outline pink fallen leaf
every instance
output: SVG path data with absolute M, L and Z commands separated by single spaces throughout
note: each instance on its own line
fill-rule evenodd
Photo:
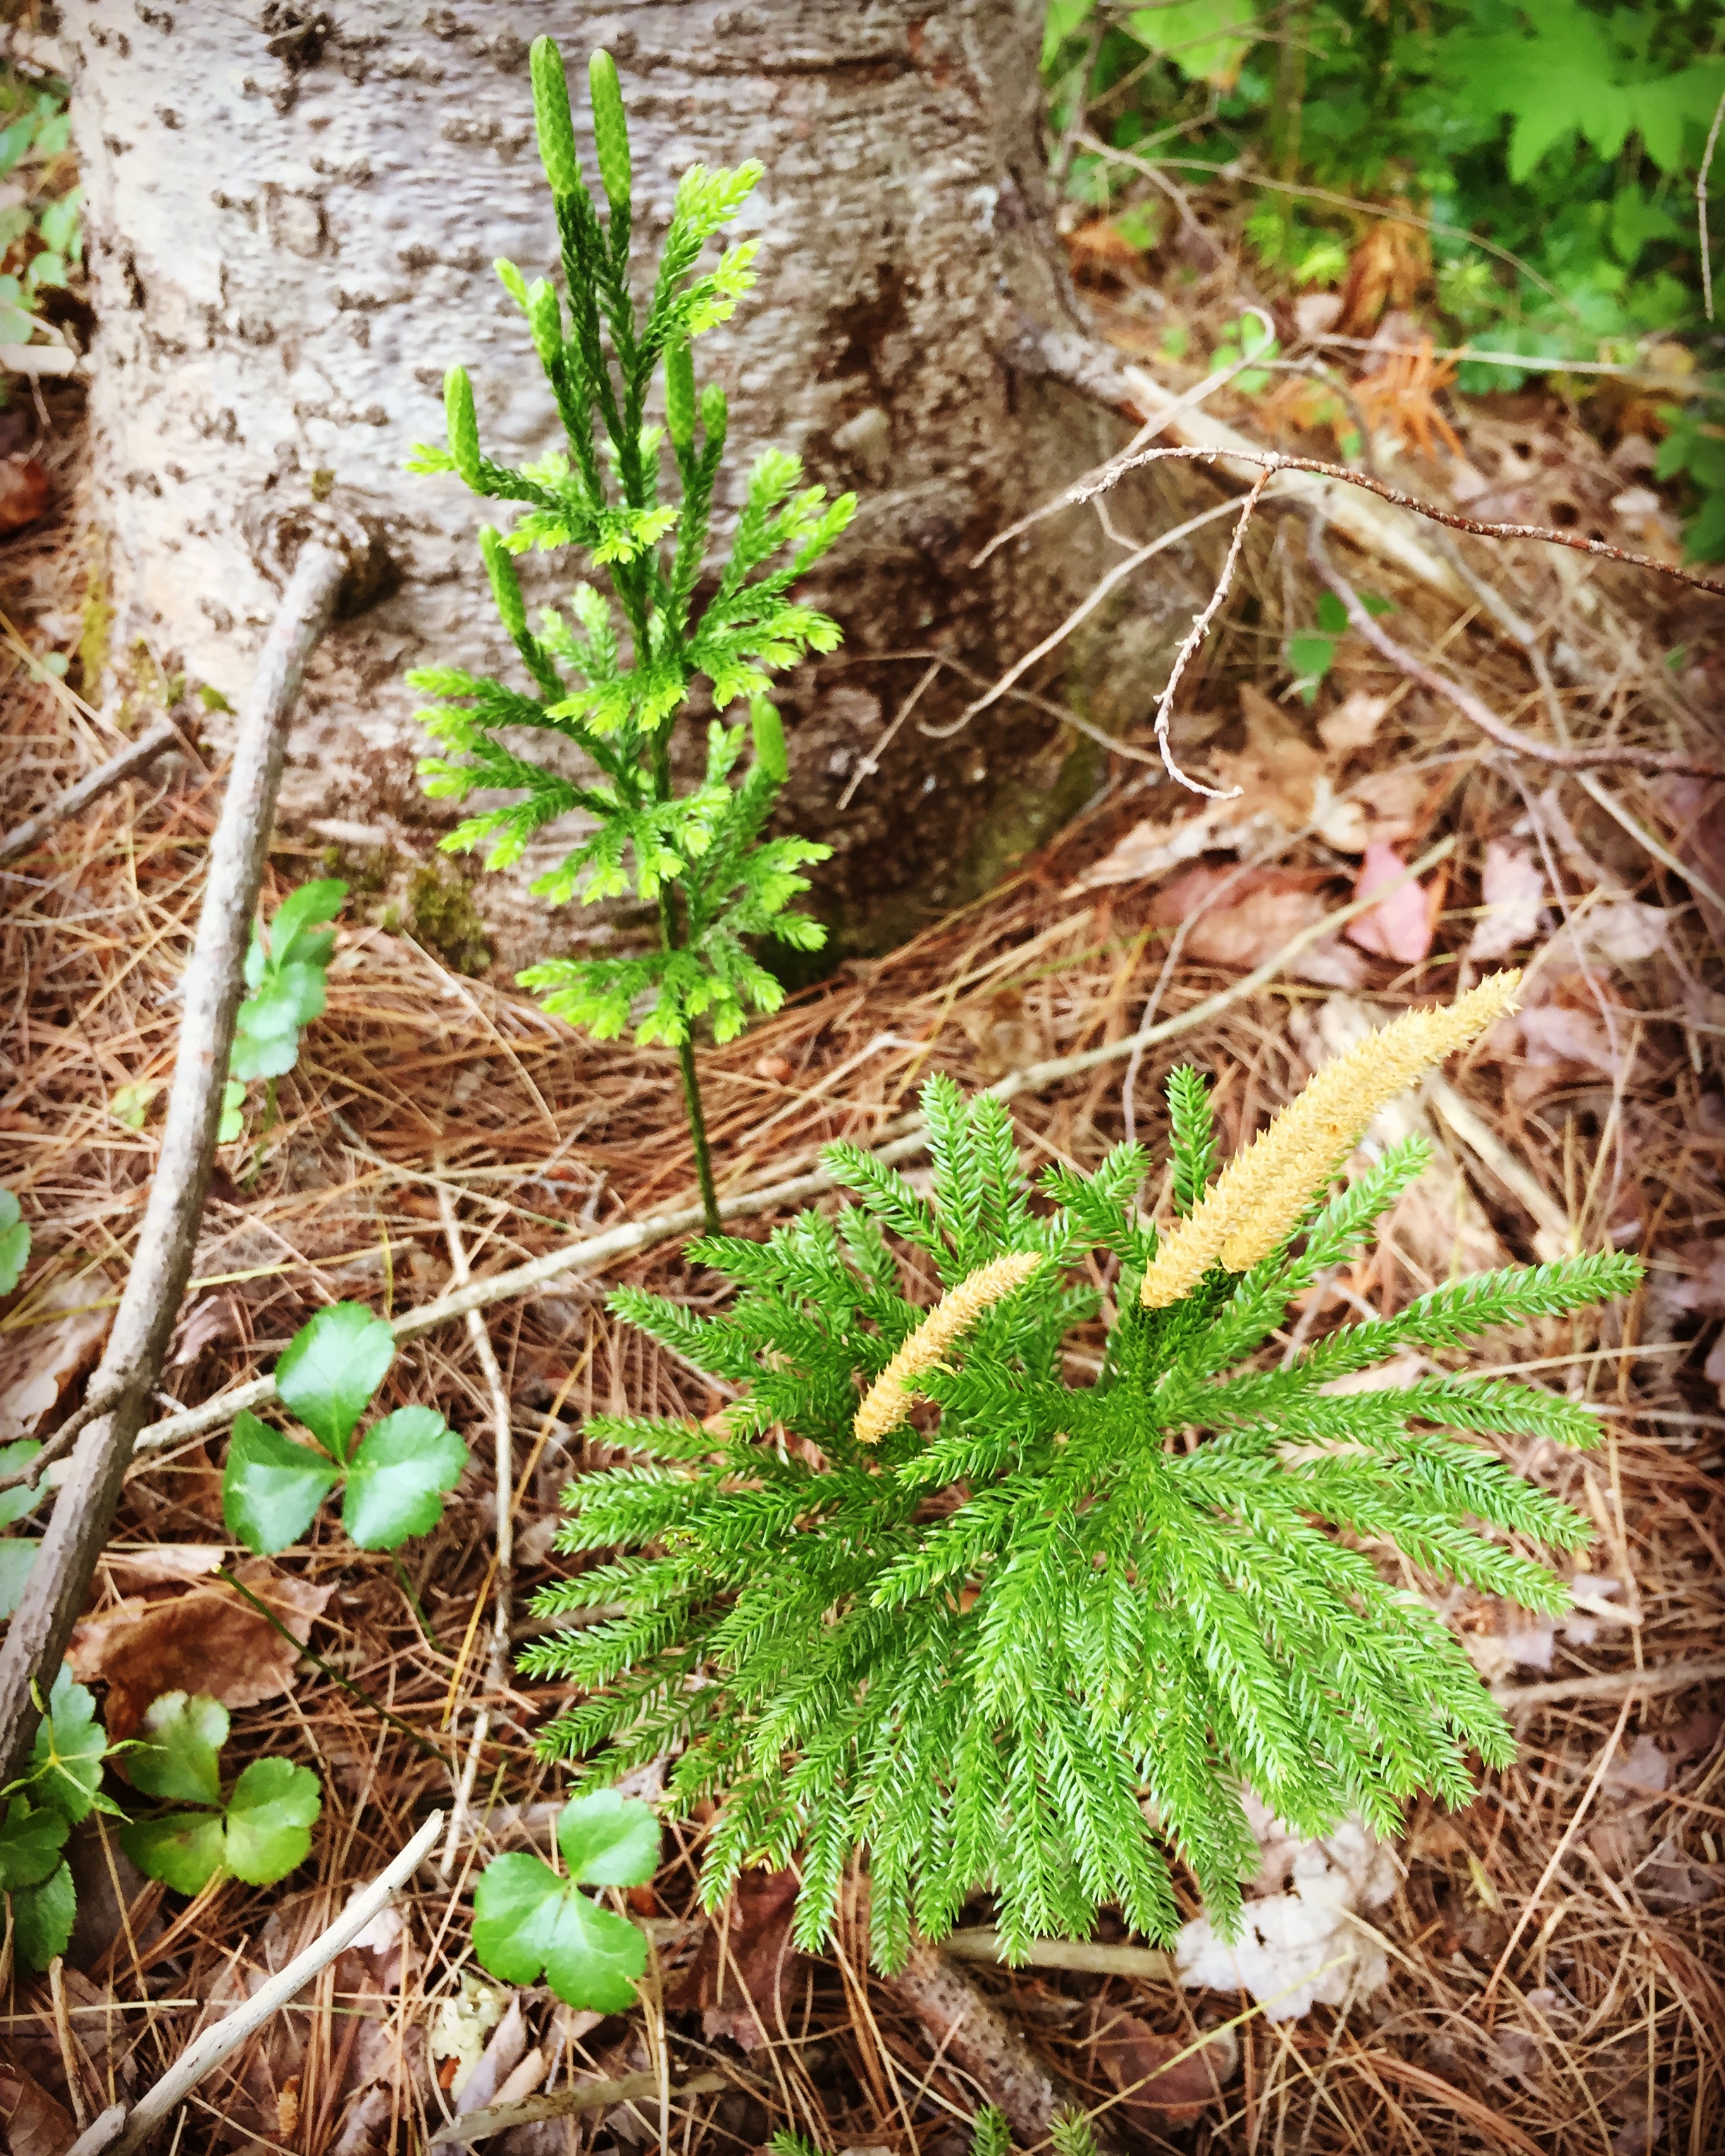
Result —
M 1348 927 L 1346 937 L 1362 949 L 1407 966 L 1422 961 L 1430 950 L 1441 894 L 1438 881 L 1425 886 L 1408 876 L 1406 865 L 1391 845 L 1376 840 L 1368 847 L 1353 895 L 1357 901 L 1382 896 L 1378 903 Z

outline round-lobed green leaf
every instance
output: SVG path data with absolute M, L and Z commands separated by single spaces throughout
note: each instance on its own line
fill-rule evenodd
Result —
M 60 1862 L 59 1852 L 70 1829 L 65 1816 L 51 1806 L 33 1804 L 22 1793 L 8 1801 L 3 1822 L 0 1822 L 0 1889 L 9 1892 L 42 1883 L 52 1875 Z
M 558 1844 L 573 1879 L 583 1884 L 629 1887 L 649 1881 L 658 1866 L 661 1840 L 660 1823 L 650 1807 L 640 1799 L 624 1797 L 614 1789 L 603 1789 L 577 1798 L 563 1809 L 557 1829 Z
M 347 1442 L 393 1361 L 394 1344 L 391 1329 L 362 1305 L 341 1301 L 321 1310 L 295 1337 L 280 1359 L 275 1373 L 279 1396 L 312 1434 L 339 1458 L 345 1458 Z
M 312 1771 L 283 1758 L 270 1757 L 252 1763 L 240 1774 L 226 1811 L 225 1861 L 228 1869 L 246 1883 L 261 1886 L 275 1883 L 303 1861 L 311 1846 L 310 1830 L 321 1813 L 321 1787 Z
M 146 1711 L 136 1747 L 123 1755 L 123 1772 L 141 1793 L 160 1799 L 216 1805 L 220 1802 L 219 1752 L 229 1732 L 228 1710 L 214 1697 L 177 1691 L 158 1696 Z
M 235 1418 L 223 1485 L 223 1517 L 229 1533 L 256 1554 L 270 1554 L 289 1547 L 305 1532 L 322 1502 L 341 1477 L 341 1469 L 326 1455 L 288 1440 L 243 1409 Z
M 359 1446 L 350 1466 L 343 1508 L 343 1525 L 351 1540 L 363 1549 L 393 1550 L 407 1539 L 429 1532 L 442 1517 L 442 1495 L 454 1487 L 468 1462 L 468 1448 L 434 1409 L 411 1405 L 380 1419 Z
M 19 1957 L 33 1970 L 43 1971 L 67 1949 L 76 1915 L 76 1891 L 69 1866 L 63 1861 L 44 1882 L 15 1890 L 11 1896 L 13 1944 Z
M 121 1829 L 120 1840 L 125 1852 L 146 1876 L 161 1881 L 175 1892 L 191 1896 L 199 1892 L 223 1862 L 224 1840 L 221 1815 L 213 1811 L 197 1811 L 130 1821 Z

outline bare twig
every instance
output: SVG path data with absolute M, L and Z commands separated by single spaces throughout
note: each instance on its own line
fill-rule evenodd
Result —
M 1712 117 L 1697 176 L 1696 189 L 1698 231 L 1706 316 L 1710 322 L 1715 318 L 1712 279 L 1710 239 L 1707 224 L 1708 177 L 1725 113 L 1725 91 L 1722 95 Z
M 655 2072 L 643 2072 L 610 2081 L 577 2082 L 544 2096 L 531 2097 L 513 2104 L 477 2110 L 447 2122 L 431 2136 L 429 2148 L 455 2146 L 475 2142 L 521 2126 L 599 2108 L 608 2108 L 660 2094 L 660 2077 Z M 670 2099 L 714 2092 L 737 2085 L 722 2074 L 706 2071 L 669 2091 Z
M 466 1313 L 466 1330 L 485 1382 L 492 1412 L 496 1493 L 494 1624 L 488 1675 L 494 1691 L 507 1691 L 509 1682 L 513 1583 L 513 1507 L 514 1478 L 511 1416 L 509 1397 L 489 1331 L 479 1309 Z M 470 1268 L 449 1188 L 440 1180 L 437 1186 L 437 1200 L 454 1280 L 459 1289 L 471 1280 Z
M 1491 1687 L 1494 1701 L 1516 1714 L 1547 1704 L 1589 1699 L 1620 1699 L 1627 1694 L 1641 1695 L 1716 1683 L 1725 1677 L 1725 1654 L 1686 1659 L 1653 1666 L 1528 1685 L 1501 1684 Z
M 1170 747 L 1168 724 L 1174 696 L 1188 665 L 1202 644 L 1211 623 L 1229 594 L 1248 526 L 1272 475 L 1266 472 L 1255 482 L 1240 508 L 1238 521 L 1219 578 L 1209 601 L 1194 619 L 1176 655 L 1158 705 L 1154 726 L 1155 737 L 1168 776 L 1190 790 L 1214 800 L 1239 798 L 1245 789 L 1238 785 L 1228 789 L 1214 789 L 1191 778 L 1176 763 Z
M 198 2084 L 324 1969 L 372 1921 L 432 1847 L 443 1825 L 442 1813 L 433 1813 L 382 1873 L 349 1902 L 336 1920 L 231 2014 L 203 2030 L 170 2070 L 117 2123 L 107 2138 L 95 2138 L 120 2107 L 107 2112 L 74 2147 L 76 2156 L 131 2156 L 173 2112 Z
M 1474 691 L 1429 665 L 1390 638 L 1332 563 L 1322 542 L 1322 516 L 1315 511 L 1309 523 L 1308 556 L 1317 573 L 1345 608 L 1352 628 L 1408 677 L 1450 703 L 1492 741 L 1509 751 L 1571 772 L 1623 767 L 1652 773 L 1725 778 L 1725 767 L 1679 752 L 1651 751 L 1622 746 L 1574 747 L 1540 743 L 1521 735 L 1497 716 Z
M 59 794 L 43 809 L 0 839 L 0 864 L 32 850 L 49 832 L 126 779 L 144 770 L 167 749 L 180 744 L 180 736 L 173 723 L 164 719 L 96 769 Z
M 1032 1941 L 1021 1958 L 1022 1965 L 1033 1968 L 1055 1968 L 1093 1974 L 1127 1975 L 1153 1982 L 1173 1983 L 1178 1974 L 1173 1957 L 1163 1949 L 1094 1941 L 1050 1938 Z M 956 1931 L 940 1942 L 941 1951 L 958 1958 L 1004 1965 L 1009 1957 L 998 1932 L 986 1927 Z
M 1130 1035 L 1066 1057 L 1046 1060 L 1009 1074 L 986 1091 L 1004 1101 L 1123 1058 L 1203 1025 L 1273 981 L 1293 960 L 1387 898 L 1404 883 L 1423 877 L 1454 852 L 1456 840 L 1448 836 L 1427 850 L 1398 879 L 1330 912 L 1301 930 L 1257 968 L 1183 1012 Z M 418 1336 L 457 1317 L 534 1291 L 575 1270 L 638 1252 L 700 1228 L 705 1215 L 696 1206 L 655 1215 L 577 1241 L 508 1271 L 478 1280 L 389 1321 L 397 1340 Z M 157 1450 L 223 1427 L 240 1410 L 255 1409 L 276 1397 L 275 1377 L 265 1375 L 151 1425 L 139 1434 L 139 1450 Z M 800 1204 L 839 1187 L 824 1168 L 721 1199 L 719 1210 L 725 1219 L 745 1218 Z M 905 1116 L 871 1157 L 889 1167 L 917 1155 L 927 1146 L 928 1131 L 919 1114 Z
M 1657 573 L 1725 598 L 1725 583 L 1664 561 L 1573 531 L 1555 528 L 1473 519 L 1421 501 L 1368 474 L 1321 459 L 1250 447 L 1180 446 L 1153 447 L 1123 461 L 1113 470 L 1110 484 L 1129 471 L 1159 461 L 1176 459 L 1214 463 L 1220 457 L 1254 465 L 1267 472 L 1302 472 L 1370 491 L 1392 506 L 1457 531 L 1486 538 L 1532 541 L 1562 547 Z
M 33 1691 L 46 1692 L 57 1671 L 107 1534 L 188 1278 L 213 1159 L 236 1014 L 244 990 L 242 968 L 261 880 L 291 715 L 305 663 L 331 619 L 349 557 L 334 547 L 311 541 L 303 547 L 252 685 L 213 843 L 195 945 L 187 973 L 179 1045 L 157 1168 L 130 1271 L 94 1387 L 121 1394 L 112 1409 L 85 1428 L 0 1655 L 0 1782 L 18 1774 L 40 1716 Z

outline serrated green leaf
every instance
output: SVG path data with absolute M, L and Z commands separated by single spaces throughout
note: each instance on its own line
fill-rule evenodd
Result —
M 146 1876 L 160 1881 L 173 1891 L 187 1896 L 198 1894 L 222 1866 L 224 1850 L 223 1820 L 219 1812 L 198 1810 L 130 1820 L 119 1830 L 123 1851 Z
M 341 1477 L 341 1468 L 326 1455 L 288 1440 L 243 1409 L 235 1417 L 223 1484 L 223 1520 L 230 1534 L 256 1554 L 270 1554 L 288 1547 L 305 1532 L 322 1502 Z
M 34 1539 L 20 1536 L 0 1537 L 0 1618 L 9 1618 L 16 1610 L 40 1544 Z
M 9 1524 L 28 1515 L 46 1494 L 39 1482 L 34 1488 L 23 1483 L 0 1491 L 0 1525 Z M 26 1466 L 43 1450 L 39 1441 L 23 1438 L 0 1446 L 0 1475 L 12 1475 Z
M 588 1885 L 624 1886 L 643 1884 L 651 1880 L 658 1866 L 661 1838 L 660 1823 L 650 1807 L 640 1799 L 626 1798 L 614 1789 L 603 1789 L 575 1799 L 565 1807 L 557 1824 L 557 1841 L 573 1881 Z
M 234 1876 L 251 1885 L 270 1885 L 302 1863 L 311 1846 L 311 1830 L 321 1812 L 321 1786 L 311 1770 L 278 1756 L 252 1762 L 239 1776 L 225 1814 L 225 1864 Z
M 429 1532 L 442 1516 L 442 1494 L 454 1488 L 468 1461 L 468 1447 L 434 1409 L 415 1405 L 395 1411 L 374 1425 L 352 1457 L 344 1500 L 342 1523 L 351 1540 L 365 1549 L 393 1549 L 408 1538 Z
M 276 1366 L 275 1378 L 279 1395 L 296 1417 L 340 1458 L 345 1458 L 347 1440 L 394 1359 L 394 1342 L 389 1327 L 362 1305 L 341 1302 L 321 1310 L 294 1337 Z
M 59 1851 L 70 1829 L 65 1816 L 51 1805 L 32 1804 L 25 1795 L 18 1794 L 8 1801 L 3 1822 L 0 1822 L 0 1889 L 11 1892 L 45 1882 L 60 1862 Z
M 126 1778 L 144 1794 L 164 1800 L 216 1804 L 220 1801 L 218 1753 L 229 1732 L 228 1710 L 213 1697 L 177 1691 L 158 1696 L 146 1711 L 136 1747 L 124 1755 L 123 1768 Z
M 69 1942 L 76 1916 L 76 1892 L 69 1867 L 63 1861 L 44 1882 L 13 1891 L 11 1897 L 14 1948 L 20 1958 L 33 1970 L 44 1971 L 55 1958 L 64 1954 Z
M 47 1711 L 37 1731 L 32 1753 L 31 1779 L 37 1799 L 59 1809 L 74 1824 L 83 1820 L 95 1805 L 107 1744 L 91 1691 L 73 1680 L 69 1664 L 63 1664 L 51 1691 Z
M 646 1939 L 635 1926 L 596 1905 L 534 1856 L 514 1852 L 495 1859 L 481 1876 L 475 1892 L 474 1951 L 484 1967 L 503 1980 L 522 1984 L 536 1982 L 542 1971 L 555 1992 L 568 2005 L 606 2014 L 624 2011 L 635 1999 L 634 1984 L 646 1967 Z

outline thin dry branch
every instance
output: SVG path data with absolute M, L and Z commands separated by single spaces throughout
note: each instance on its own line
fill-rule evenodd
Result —
M 1543 743 L 1528 739 L 1500 719 L 1472 690 L 1426 663 L 1388 635 L 1332 562 L 1322 542 L 1322 513 L 1314 511 L 1309 520 L 1307 552 L 1314 569 L 1345 608 L 1351 627 L 1410 680 L 1448 701 L 1490 739 L 1509 752 L 1573 772 L 1625 767 L 1645 773 L 1725 778 L 1725 767 L 1677 752 L 1663 752 L 1620 746 L 1581 747 Z
M 190 1271 L 213 1165 L 236 1015 L 244 991 L 243 966 L 259 889 L 292 713 L 306 661 L 331 619 L 350 558 L 335 547 L 311 542 L 302 548 L 249 696 L 211 852 L 196 942 L 185 980 L 179 1046 L 156 1172 L 130 1271 L 93 1391 L 119 1395 L 110 1409 L 84 1429 L 0 1653 L 0 1782 L 18 1774 L 39 1720 L 39 1694 L 45 1696 L 60 1662 L 110 1527 L 139 1429 L 154 1390 Z
M 0 838 L 0 864 L 30 852 L 57 825 L 74 815 L 129 778 L 143 771 L 167 750 L 181 743 L 178 731 L 171 721 L 162 720 L 112 757 L 59 795 L 48 806 Z

